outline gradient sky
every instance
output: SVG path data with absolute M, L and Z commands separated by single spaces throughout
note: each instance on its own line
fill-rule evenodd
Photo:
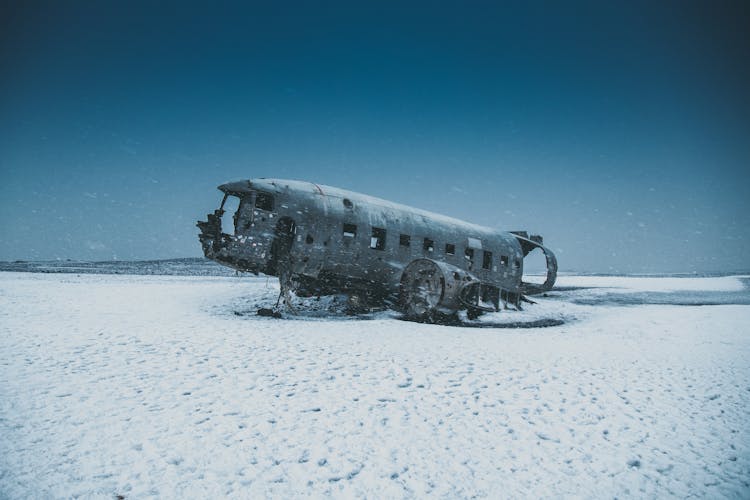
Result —
M 750 11 L 748 2 L 333 2 L 203 3 L 14 1 L 0 6 L 0 259 L 146 259 L 201 256 L 195 223 L 221 201 L 216 186 L 224 181 L 255 177 L 297 178 L 347 188 L 502 229 L 541 233 L 565 270 L 597 272 L 692 272 L 748 270 L 750 251 Z

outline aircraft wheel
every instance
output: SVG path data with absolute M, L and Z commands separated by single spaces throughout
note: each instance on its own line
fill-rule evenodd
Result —
M 406 269 L 402 275 L 401 286 L 401 302 L 407 316 L 418 321 L 431 321 L 436 315 L 438 306 L 444 293 L 444 281 L 442 273 L 435 263 L 425 259 L 412 262 Z

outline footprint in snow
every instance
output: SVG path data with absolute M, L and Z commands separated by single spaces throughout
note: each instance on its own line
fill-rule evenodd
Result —
M 543 440 L 550 441 L 556 443 L 560 443 L 560 439 L 552 437 L 544 433 L 538 432 L 536 434 L 538 438 Z

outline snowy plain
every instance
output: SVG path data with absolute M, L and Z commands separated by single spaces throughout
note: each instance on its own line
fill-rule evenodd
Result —
M 278 283 L 262 278 L 21 273 L 0 271 L 0 498 L 141 498 L 288 497 L 311 496 L 390 498 L 433 497 L 525 498 L 530 497 L 750 497 L 750 295 L 747 277 L 659 278 L 561 276 L 556 289 L 522 311 L 503 311 L 462 327 L 407 323 L 389 311 L 354 318 L 321 312 L 311 304 L 297 316 L 278 319 L 256 316 L 256 309 L 275 303 Z M 505 323 L 532 322 L 541 318 L 558 318 L 564 324 L 546 328 L 500 328 Z

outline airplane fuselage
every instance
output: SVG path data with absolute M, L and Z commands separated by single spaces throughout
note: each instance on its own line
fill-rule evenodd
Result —
M 204 253 L 207 257 L 241 271 L 277 276 L 301 295 L 344 293 L 389 300 L 403 299 L 404 280 L 429 274 L 425 266 L 441 276 L 433 284 L 443 288 L 432 295 L 454 295 L 441 303 L 440 309 L 448 312 L 475 305 L 477 309 L 488 310 L 487 301 L 497 309 L 499 300 L 516 302 L 522 293 L 533 293 L 550 289 L 556 275 L 556 262 L 552 253 L 541 245 L 541 238 L 496 230 L 358 193 L 308 182 L 276 179 L 252 179 L 218 186 L 226 194 L 220 208 L 199 224 Z M 541 248 L 547 257 L 548 268 L 547 283 L 534 286 L 522 282 L 524 256 L 536 247 Z M 237 197 L 239 201 L 232 228 L 220 227 L 225 204 L 229 197 Z M 414 263 L 412 271 L 405 276 L 408 267 Z

